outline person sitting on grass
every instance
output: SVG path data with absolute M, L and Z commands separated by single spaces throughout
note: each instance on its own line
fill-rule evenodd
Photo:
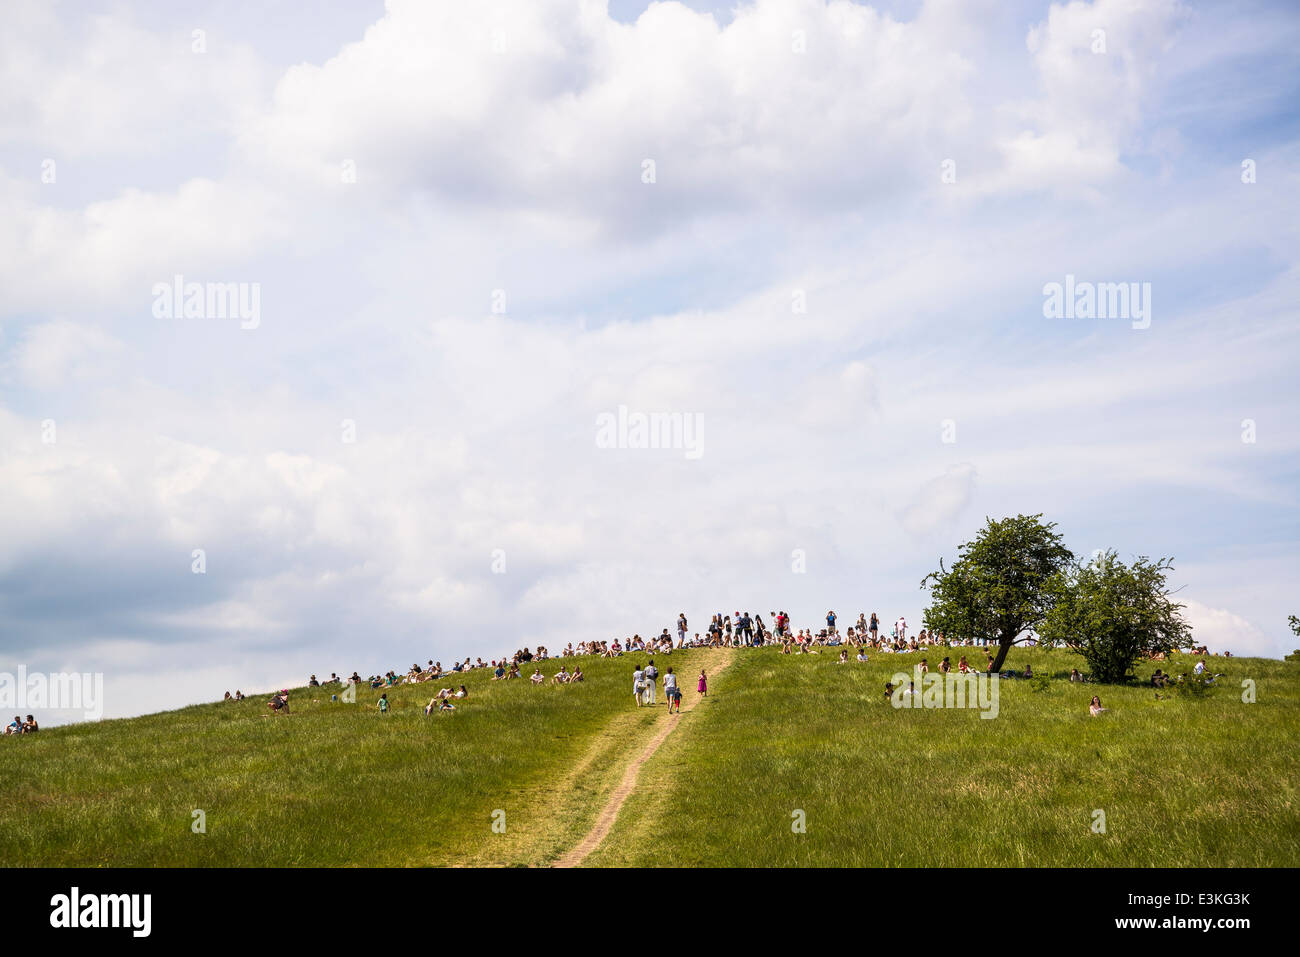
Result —
M 964 675 L 970 673 L 970 668 L 965 655 L 961 655 L 959 660 L 958 667 L 959 672 Z
M 1095 717 L 1104 712 L 1110 710 L 1103 707 L 1098 696 L 1094 695 L 1090 703 L 1089 708 L 1090 715 Z
M 381 696 L 377 703 L 378 711 L 382 714 L 387 715 L 389 708 L 389 703 L 386 692 L 380 695 Z
M 1028 679 L 1033 677 L 1031 665 L 1027 664 L 1025 668 L 1024 678 Z
M 848 663 L 848 649 L 842 649 L 839 657 L 836 662 L 838 664 Z
M 887 682 L 884 691 L 884 697 L 888 700 L 892 701 L 895 689 L 892 682 Z
M 494 670 L 493 676 L 491 680 L 503 680 L 506 676 L 506 672 L 504 666 L 501 664 L 497 664 Z
M 575 664 L 575 668 L 570 677 L 570 683 L 579 682 L 584 681 L 584 676 L 579 665 Z
M 289 714 L 289 694 L 286 688 L 274 696 L 268 702 L 268 706 L 274 714 Z
M 938 670 L 945 675 L 951 672 L 952 668 L 950 658 L 945 656 L 942 660 Z
M 868 657 L 865 644 L 860 647 L 856 659 L 859 662 L 864 663 L 868 661 Z
M 29 714 L 26 721 L 22 727 L 22 733 L 34 733 L 38 731 L 39 727 L 33 715 Z
M 468 694 L 466 686 L 462 684 L 459 689 L 455 694 L 454 697 L 461 699 L 467 698 Z
M 237 701 L 242 701 L 246 697 L 242 693 L 242 691 L 237 689 L 234 698 Z
M 224 701 L 234 700 L 232 694 L 227 690 L 224 695 Z
M 532 676 L 530 676 L 530 681 L 535 685 L 541 684 L 545 681 L 545 677 L 541 672 L 540 667 L 536 667 Z
M 4 734 L 9 735 L 21 733 L 22 727 L 22 721 L 20 716 L 16 715 L 15 714 L 13 722 L 6 726 Z
M 442 699 L 438 709 L 439 713 L 454 711 L 455 707 L 449 699 Z
M 560 669 L 552 678 L 552 684 L 559 684 L 568 683 L 570 679 L 570 676 L 563 664 Z
M 445 700 L 440 695 L 436 695 L 430 699 L 424 710 L 425 717 L 431 715 L 434 711 L 438 709 L 441 701 Z
M 1082 682 L 1083 678 L 1082 674 L 1076 668 L 1072 668 L 1068 679 L 1072 682 Z

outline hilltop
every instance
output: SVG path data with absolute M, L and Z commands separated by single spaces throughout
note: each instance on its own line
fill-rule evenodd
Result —
M 679 672 L 690 704 L 701 667 L 711 675 L 710 694 L 681 716 L 633 705 L 630 675 L 637 657 L 580 659 L 587 681 L 570 687 L 494 681 L 486 670 L 455 677 L 470 693 L 453 714 L 423 716 L 438 682 L 387 689 L 393 708 L 385 717 L 373 707 L 381 692 L 358 688 L 356 703 L 332 702 L 330 688 L 295 688 L 290 716 L 269 716 L 265 695 L 134 718 L 48 729 L 0 744 L 0 788 L 6 808 L 0 856 L 9 866 L 553 865 L 590 835 L 633 762 L 644 757 L 631 790 L 583 865 L 938 866 L 1293 866 L 1300 861 L 1300 761 L 1294 745 L 1300 726 L 1300 665 L 1267 659 L 1210 659 L 1224 676 L 1207 697 L 1157 697 L 1149 686 L 1074 685 L 1063 678 L 1082 659 L 1063 651 L 1016 648 L 1007 667 L 1032 669 L 1048 681 L 1002 681 L 997 719 L 982 719 L 977 709 L 895 709 L 882 695 L 885 682 L 924 655 L 872 653 L 870 662 L 837 665 L 833 650 L 789 657 L 769 648 L 680 650 L 656 662 Z M 1086 705 L 1096 692 L 1110 711 L 1092 719 Z M 1254 703 L 1242 701 L 1245 680 L 1253 681 Z M 553 659 L 541 665 L 549 677 L 564 660 Z M 674 722 L 652 754 L 645 747 Z M 1186 656 L 1165 670 L 1191 670 Z

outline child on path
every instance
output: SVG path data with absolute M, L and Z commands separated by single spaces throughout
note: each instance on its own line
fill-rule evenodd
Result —
M 681 693 L 677 683 L 677 677 L 674 673 L 673 669 L 669 667 L 664 677 L 664 690 L 668 705 L 668 713 L 672 714 L 674 705 L 677 707 L 677 713 L 680 713 Z
M 707 677 L 705 671 L 701 670 L 698 680 L 697 688 L 697 692 L 702 695 L 707 696 Z

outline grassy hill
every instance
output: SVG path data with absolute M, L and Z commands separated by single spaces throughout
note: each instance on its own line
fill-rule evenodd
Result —
M 581 660 L 588 679 L 575 687 L 492 681 L 480 671 L 463 678 L 471 694 L 454 715 L 422 715 L 435 684 L 390 689 L 391 714 L 373 708 L 379 692 L 359 691 L 356 704 L 331 702 L 328 689 L 297 689 L 290 717 L 268 717 L 264 696 L 130 719 L 66 726 L 0 742 L 0 862 L 9 865 L 548 865 L 587 834 L 629 763 L 664 722 L 679 722 L 642 769 L 637 785 L 588 865 L 1187 866 L 1300 864 L 1300 755 L 1300 665 L 1264 659 L 1210 659 L 1226 676 L 1207 697 L 1156 699 L 1151 688 L 1073 685 L 1062 676 L 1081 659 L 1064 652 L 1016 650 L 1007 666 L 1057 676 L 1044 684 L 1002 681 L 997 719 L 980 719 L 978 710 L 896 710 L 881 696 L 884 682 L 922 656 L 873 654 L 870 663 L 835 665 L 833 653 L 784 657 L 776 649 L 680 651 L 656 663 L 676 668 L 690 699 L 698 671 L 731 663 L 711 681 L 709 698 L 681 717 L 633 706 L 630 675 L 635 657 Z M 1086 704 L 1094 692 L 1111 711 L 1091 719 Z M 1255 681 L 1256 703 L 1242 702 L 1242 679 Z M 193 832 L 194 810 L 204 811 L 207 833 Z M 1105 813 L 1106 833 L 1093 831 L 1097 810 Z

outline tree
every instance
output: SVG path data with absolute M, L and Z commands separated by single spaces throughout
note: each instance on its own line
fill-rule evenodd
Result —
M 1300 619 L 1295 615 L 1289 615 L 1289 624 L 1291 629 L 1295 635 L 1300 636 Z
M 1053 577 L 1075 559 L 1064 545 L 1054 523 L 1043 523 L 1041 514 L 1030 516 L 1021 515 L 996 521 L 989 519 L 975 540 L 961 546 L 957 560 L 948 570 L 940 560 L 940 568 L 923 579 L 920 587 L 930 589 L 932 605 L 925 610 L 924 623 L 928 629 L 941 631 L 947 637 L 997 643 L 1000 647 L 993 663 L 993 671 L 1000 670 L 1008 652 L 1024 632 L 1037 627 L 1049 609 L 1053 597 L 1046 587 Z
M 1173 570 L 1172 559 L 1151 560 L 1140 556 L 1130 567 L 1121 562 L 1112 550 L 1089 562 L 1077 564 L 1056 574 L 1048 587 L 1055 597 L 1040 630 L 1046 644 L 1065 646 L 1083 655 L 1094 678 L 1107 683 L 1127 680 L 1138 660 L 1151 653 L 1165 653 L 1192 645 L 1192 629 L 1181 617 L 1182 604 L 1172 601 L 1167 585 L 1167 573 Z

